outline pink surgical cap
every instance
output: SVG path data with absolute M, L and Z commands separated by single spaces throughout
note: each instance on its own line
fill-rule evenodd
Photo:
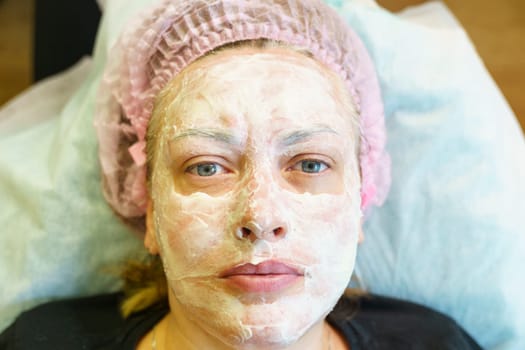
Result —
M 128 219 L 144 216 L 147 204 L 145 137 L 155 98 L 167 83 L 191 63 L 215 48 L 232 42 L 257 39 L 266 39 L 278 41 L 308 50 L 316 59 L 332 70 L 343 79 L 357 107 L 360 117 L 360 162 L 362 181 L 361 193 L 362 209 L 384 203 L 390 184 L 390 159 L 385 150 L 386 138 L 383 107 L 378 80 L 371 60 L 362 42 L 355 33 L 334 10 L 320 0 L 161 0 L 128 25 L 110 52 L 98 95 L 95 123 L 99 140 L 99 151 L 103 180 L 103 191 L 107 200 L 116 212 Z

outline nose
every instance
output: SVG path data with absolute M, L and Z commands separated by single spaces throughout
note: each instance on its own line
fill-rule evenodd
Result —
M 238 228 L 237 237 L 240 239 L 247 239 L 253 242 L 258 239 L 263 240 L 270 242 L 275 242 L 285 237 L 287 233 L 288 229 L 284 223 L 274 222 L 269 222 L 266 224 L 261 224 L 255 221 L 248 221 Z
M 282 200 L 282 195 L 278 188 L 272 188 L 271 180 L 266 177 L 266 182 L 254 180 L 246 188 L 245 194 L 241 200 L 237 203 L 243 207 L 241 209 L 243 214 L 241 219 L 237 226 L 236 235 L 238 239 L 247 239 L 253 242 L 258 239 L 270 242 L 275 242 L 284 238 L 288 233 L 289 229 Z M 259 180 L 264 177 L 258 177 Z

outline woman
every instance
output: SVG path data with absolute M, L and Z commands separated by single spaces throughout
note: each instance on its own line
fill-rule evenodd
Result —
M 361 233 L 362 215 L 371 205 L 381 205 L 388 190 L 388 158 L 384 150 L 384 126 L 379 88 L 372 64 L 361 42 L 336 14 L 320 1 L 236 0 L 179 1 L 164 0 L 128 28 L 113 51 L 101 90 L 97 121 L 105 197 L 118 214 L 144 232 L 144 243 L 150 254 L 161 259 L 164 273 L 155 274 L 156 262 L 143 266 L 131 265 L 126 272 L 129 290 L 123 303 L 124 319 L 117 313 L 121 294 L 47 304 L 22 315 L 0 338 L 4 349 L 38 348 L 207 349 L 479 349 L 478 345 L 448 317 L 417 305 L 374 296 L 342 297 L 352 272 L 356 250 Z M 151 285 L 145 276 L 153 274 Z

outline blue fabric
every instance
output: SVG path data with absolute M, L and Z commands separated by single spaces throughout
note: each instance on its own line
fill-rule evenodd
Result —
M 372 212 L 364 227 L 365 240 L 359 250 L 356 274 L 362 286 L 373 292 L 408 299 L 431 306 L 452 316 L 461 324 L 487 349 L 525 349 L 525 272 L 525 144 L 523 134 L 511 110 L 488 73 L 464 31 L 450 26 L 426 26 L 416 21 L 405 20 L 374 6 L 356 6 L 357 1 L 348 1 L 338 10 L 363 39 L 375 61 L 383 92 L 388 133 L 388 149 L 392 157 L 392 188 L 385 206 Z

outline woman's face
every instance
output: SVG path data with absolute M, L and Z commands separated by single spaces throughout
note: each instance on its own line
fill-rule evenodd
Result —
M 352 273 L 360 224 L 359 168 L 356 157 L 355 114 L 351 103 L 345 97 L 342 82 L 316 61 L 289 49 L 236 48 L 211 55 L 191 65 L 173 81 L 159 98 L 154 114 L 160 126 L 155 137 L 155 153 L 152 168 L 150 209 L 148 213 L 149 229 L 146 237 L 153 252 L 158 249 L 163 261 L 168 281 L 172 309 L 178 310 L 195 325 L 226 344 L 243 347 L 286 345 L 297 340 L 331 310 L 343 292 Z

